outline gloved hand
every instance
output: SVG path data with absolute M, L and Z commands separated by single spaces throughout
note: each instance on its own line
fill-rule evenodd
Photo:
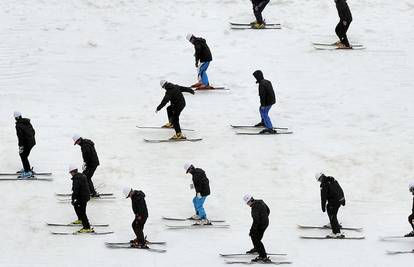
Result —
M 199 199 L 202 198 L 201 193 L 198 192 L 196 195 L 198 199 L 199 197 Z
M 190 184 L 190 189 L 194 189 L 194 184 Z
M 24 151 L 24 146 L 19 146 L 19 154 L 22 154 Z
M 87 168 L 87 164 L 84 162 L 82 166 L 82 170 L 85 171 Z
M 71 203 L 74 207 L 76 204 L 77 200 L 76 199 L 72 199 Z
M 193 95 L 195 94 L 195 90 L 191 89 L 190 93 Z
M 199 64 L 198 65 L 198 61 L 195 62 L 195 67 L 198 68 Z
M 158 113 L 159 110 L 157 109 L 156 108 L 155 113 Z
M 345 206 L 346 202 L 345 198 L 341 203 L 342 206 Z
M 325 212 L 326 211 L 326 207 L 324 206 L 322 206 L 322 212 Z

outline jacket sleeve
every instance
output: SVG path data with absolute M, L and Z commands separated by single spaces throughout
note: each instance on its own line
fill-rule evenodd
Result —
M 86 145 L 82 150 L 83 161 L 88 165 L 92 160 L 93 155 L 92 148 L 90 145 Z
M 198 62 L 199 62 L 200 58 L 200 55 L 202 47 L 201 46 L 199 42 L 197 41 L 196 40 L 194 44 L 195 52 L 194 57 L 195 55 L 195 61 Z
M 143 199 L 139 199 L 135 201 L 133 207 L 134 214 L 137 216 L 143 216 L 144 214 L 145 206 L 144 201 Z
M 80 186 L 79 182 L 75 179 L 73 182 L 72 187 L 72 202 L 77 199 L 78 199 L 79 195 L 79 190 Z
M 165 95 L 161 102 L 158 106 L 157 109 L 158 111 L 162 109 L 170 100 L 171 99 L 171 95 L 168 92 L 168 90 L 165 94 Z
M 261 106 L 265 106 L 266 98 L 266 92 L 265 94 L 266 89 L 264 85 L 260 84 L 259 83 L 259 88 L 260 104 Z
M 18 139 L 18 146 L 23 146 L 24 142 L 24 133 L 22 129 L 20 129 L 22 128 L 16 125 L 16 132 Z
M 320 190 L 321 188 L 321 207 L 323 212 L 325 212 L 326 208 L 327 194 L 327 186 L 325 186 L 321 185 Z
M 196 192 L 197 193 L 201 192 L 201 180 L 198 174 L 196 174 L 198 173 L 194 174 L 193 181 L 194 188 Z
M 181 92 L 185 92 L 193 94 L 194 92 L 194 90 L 188 87 L 186 87 L 180 86 L 179 88 Z
M 413 203 L 412 212 L 414 215 L 414 199 L 413 197 Z

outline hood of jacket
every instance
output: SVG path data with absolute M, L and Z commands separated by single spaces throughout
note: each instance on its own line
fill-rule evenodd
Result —
M 260 83 L 264 78 L 263 74 L 261 70 L 256 70 L 253 74 L 253 75 L 256 79 L 256 83 Z

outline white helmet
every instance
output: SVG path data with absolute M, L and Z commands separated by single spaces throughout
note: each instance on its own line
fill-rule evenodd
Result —
M 133 189 L 130 187 L 124 187 L 123 189 L 123 193 L 126 198 L 128 198 L 130 194 Z
M 160 85 L 163 89 L 164 87 L 167 82 L 166 80 L 162 80 L 160 81 Z
M 70 164 L 68 168 L 68 171 L 69 173 L 73 171 L 78 169 L 76 165 L 74 164 Z
M 414 191 L 414 181 L 411 181 L 409 184 L 409 189 L 410 191 Z
M 253 197 L 249 194 L 247 194 L 243 197 L 243 202 L 244 200 L 245 204 L 249 204 L 247 203 L 252 200 Z
M 189 42 L 193 36 L 193 34 L 189 33 L 186 35 L 186 38 Z
M 187 174 L 189 170 L 193 165 L 191 163 L 188 162 L 184 164 L 184 169 L 186 172 Z
M 322 175 L 324 175 L 323 172 L 319 172 L 315 174 L 315 178 L 317 182 L 318 181 L 319 182 Z
M 17 111 L 14 111 L 14 118 L 17 118 L 22 116 L 21 112 Z
M 79 134 L 74 134 L 72 138 L 74 142 L 74 146 L 76 143 L 81 137 Z

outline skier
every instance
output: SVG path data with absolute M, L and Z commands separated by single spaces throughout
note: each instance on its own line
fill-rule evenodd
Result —
M 185 99 L 182 92 L 186 92 L 190 93 L 194 95 L 195 91 L 190 88 L 181 86 L 168 82 L 165 80 L 160 80 L 160 86 L 166 90 L 165 95 L 161 102 L 156 109 L 156 113 L 162 109 L 169 101 L 171 105 L 167 107 L 167 113 L 169 122 L 162 127 L 169 128 L 174 128 L 176 133 L 175 135 L 169 139 L 177 139 L 175 140 L 183 139 L 187 138 L 182 134 L 180 125 L 179 121 L 179 117 L 182 111 L 186 105 Z
M 22 162 L 23 168 L 19 171 L 20 175 L 19 174 L 18 178 L 29 178 L 33 176 L 33 174 L 28 158 L 32 148 L 36 145 L 35 136 L 35 131 L 31 123 L 30 124 L 30 119 L 26 118 L 22 118 L 22 114 L 18 111 L 14 111 L 14 117 L 16 121 L 16 125 L 15 126 L 18 139 L 19 154 Z
M 337 216 L 338 211 L 341 205 L 345 207 L 345 200 L 344 193 L 341 187 L 337 181 L 331 176 L 326 176 L 321 172 L 315 175 L 316 180 L 322 184 L 320 184 L 321 196 L 321 207 L 323 212 L 327 211 L 330 223 L 332 229 L 332 233 L 326 236 L 329 238 L 341 238 L 345 237 L 340 230 L 341 227 L 338 221 Z
M 413 201 L 412 212 L 410 216 L 409 215 L 408 220 L 413 229 L 410 233 L 406 234 L 405 237 L 414 237 L 414 197 L 413 197 Z M 414 181 L 409 184 L 409 190 L 413 195 L 414 196 Z
M 207 74 L 207 70 L 212 59 L 212 55 L 210 50 L 206 42 L 206 40 L 200 37 L 197 37 L 192 34 L 187 34 L 186 39 L 194 45 L 195 51 L 195 65 L 198 69 L 198 82 L 190 87 L 198 88 L 196 90 L 209 89 L 214 88 L 210 86 Z
M 135 215 L 134 221 L 132 223 L 132 227 L 136 237 L 135 239 L 130 241 L 132 247 L 141 248 L 148 248 L 143 232 L 144 226 L 148 217 L 148 212 L 144 192 L 138 190 L 134 190 L 130 187 L 126 187 L 122 190 L 126 198 L 130 197 L 132 204 L 132 208 Z
M 73 224 L 82 224 L 83 228 L 78 231 L 80 233 L 93 233 L 94 229 L 90 227 L 90 224 L 86 212 L 87 203 L 90 199 L 90 193 L 87 178 L 83 173 L 79 173 L 77 167 L 74 165 L 69 165 L 69 172 L 72 176 L 72 200 L 71 202 L 74 207 L 75 212 L 78 218 Z
M 193 204 L 196 212 L 197 213 L 190 218 L 196 220 L 196 224 L 203 225 L 211 225 L 211 222 L 207 218 L 205 210 L 203 206 L 206 199 L 210 194 L 209 180 L 206 176 L 205 171 L 200 168 L 196 168 L 190 163 L 186 163 L 184 166 L 186 173 L 191 173 L 192 177 L 193 184 L 189 185 L 191 189 L 195 188 L 196 194 L 193 199 Z
M 256 21 L 252 22 L 251 24 L 252 28 L 257 29 L 261 29 L 265 28 L 265 22 L 262 16 L 262 12 L 270 0 L 251 0 L 251 1 L 253 5 L 253 11 L 256 18 Z
M 92 178 L 98 166 L 100 165 L 96 150 L 95 151 L 95 146 L 94 142 L 88 139 L 82 138 L 78 133 L 73 136 L 74 145 L 79 145 L 81 148 L 82 155 L 84 163 L 83 168 L 83 173 L 87 178 L 88 183 L 90 192 L 92 197 L 99 197 L 99 195 L 96 191 L 92 182 Z
M 266 133 L 275 134 L 276 132 L 273 127 L 271 120 L 268 114 L 271 108 L 276 102 L 275 95 L 271 82 L 265 79 L 261 70 L 257 70 L 252 74 L 256 79 L 256 81 L 259 85 L 258 89 L 260 98 L 260 107 L 259 109 L 261 117 L 261 122 L 255 125 L 257 127 L 263 126 L 266 128 L 259 133 L 265 134 Z
M 250 231 L 249 235 L 251 238 L 254 247 L 250 250 L 245 253 L 250 254 L 258 253 L 260 255 L 253 259 L 252 258 L 252 262 L 262 262 L 264 263 L 272 261 L 268 257 L 264 246 L 261 241 L 263 237 L 264 233 L 267 228 L 269 224 L 269 218 L 270 210 L 263 200 L 258 200 L 254 199 L 251 195 L 248 194 L 243 197 L 244 202 L 251 207 L 251 214 L 253 221 Z
M 340 48 L 351 48 L 346 34 L 349 27 L 352 21 L 352 15 L 346 0 L 335 0 L 336 6 L 340 20 L 335 29 L 336 34 L 339 38 L 339 41 L 335 44 Z

